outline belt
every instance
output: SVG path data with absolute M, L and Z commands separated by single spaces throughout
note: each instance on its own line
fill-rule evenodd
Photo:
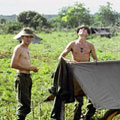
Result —
M 24 76 L 28 77 L 32 75 L 30 74 L 22 73 L 18 73 L 18 75 Z

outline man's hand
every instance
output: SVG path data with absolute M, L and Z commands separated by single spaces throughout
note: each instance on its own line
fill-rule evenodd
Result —
M 31 66 L 30 69 L 30 71 L 37 72 L 38 72 L 38 68 L 33 66 Z
M 68 60 L 70 59 L 62 58 L 68 63 L 77 63 L 77 61 L 73 60 Z
M 61 58 L 63 59 L 68 63 L 77 63 L 77 61 L 73 60 L 66 59 L 65 57 L 60 57 L 59 61 Z
M 72 60 L 67 59 L 63 57 L 62 57 L 66 62 L 70 62 Z
M 94 61 L 96 64 L 97 66 L 97 60 L 94 60 Z

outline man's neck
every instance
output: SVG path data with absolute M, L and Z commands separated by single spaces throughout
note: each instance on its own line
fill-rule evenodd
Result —
M 79 36 L 78 40 L 81 44 L 82 43 L 86 42 L 86 37 L 82 36 Z
M 24 48 L 28 48 L 29 45 L 22 43 L 21 42 L 21 46 L 26 47 Z

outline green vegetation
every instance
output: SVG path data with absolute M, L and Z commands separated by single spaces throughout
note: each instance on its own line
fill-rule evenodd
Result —
M 51 16 L 46 17 L 34 11 L 21 12 L 17 17 L 15 21 L 16 16 L 13 16 L 14 20 L 9 21 L 6 17 L 4 18 L 0 16 L 0 74 L 0 120 L 16 120 L 16 115 L 15 117 L 17 103 L 16 100 L 16 94 L 14 90 L 14 78 L 16 74 L 16 70 L 10 68 L 10 62 L 12 54 L 14 47 L 20 42 L 13 40 L 13 34 L 17 33 L 25 26 L 30 27 L 34 29 L 36 33 L 43 32 L 37 35 L 44 40 L 39 44 L 31 44 L 30 47 L 31 59 L 31 63 L 39 67 L 39 73 L 32 73 L 33 82 L 32 95 L 32 109 L 31 113 L 27 116 L 27 120 L 51 120 L 50 116 L 53 102 L 44 103 L 43 100 L 49 96 L 48 88 L 51 87 L 53 80 L 50 78 L 55 69 L 58 63 L 58 57 L 68 43 L 73 40 L 77 39 L 77 34 L 69 29 L 73 29 L 82 24 L 89 25 L 89 27 L 110 27 L 113 34 L 116 35 L 116 32 L 119 32 L 120 22 L 119 13 L 113 10 L 110 3 L 108 1 L 107 5 L 101 6 L 97 13 L 91 15 L 89 10 L 83 4 L 79 3 L 75 3 L 74 5 L 62 8 L 56 16 L 50 19 L 46 19 Z M 111 60 L 116 60 L 120 59 L 120 50 L 119 46 L 120 42 L 120 35 L 113 37 L 109 39 L 107 38 L 102 38 L 98 36 L 89 36 L 88 40 L 94 44 L 95 46 L 98 58 L 100 61 Z M 65 116 L 67 120 L 72 120 L 73 118 L 74 104 L 66 105 L 66 112 Z M 103 116 L 106 110 L 101 110 L 96 112 L 95 119 L 99 118 Z M 85 104 L 83 108 L 85 114 L 86 112 L 85 108 L 88 102 L 86 98 L 84 100 Z M 52 32 L 60 29 L 64 30 L 64 32 Z M 113 120 L 117 120 L 120 119 L 119 115 L 118 117 Z M 67 56 L 70 58 L 70 55 Z M 8 18 L 11 19 L 13 18 Z
M 105 5 L 100 6 L 99 10 L 94 14 L 90 14 L 90 10 L 83 4 L 79 2 L 76 2 L 76 3 L 70 6 L 66 6 L 62 8 L 61 9 L 58 14 L 59 15 L 53 15 L 49 16 L 41 15 L 41 14 L 34 11 L 24 11 L 20 13 L 16 16 L 16 20 L 10 21 L 6 21 L 8 20 L 7 17 L 4 17 L 0 16 L 0 34 L 7 33 L 14 33 L 14 31 L 20 31 L 22 27 L 30 27 L 34 29 L 35 31 L 39 33 L 39 32 L 43 31 L 45 32 L 53 30 L 60 30 L 65 28 L 68 29 L 72 29 L 77 27 L 82 24 L 87 25 L 91 27 L 103 27 L 116 28 L 114 31 L 118 31 L 118 30 L 120 26 L 120 14 L 112 9 L 112 4 L 109 2 Z M 14 15 L 13 17 L 15 17 Z M 49 30 L 46 30 L 47 29 Z
M 72 32 L 61 32 L 43 33 L 37 34 L 44 40 L 39 44 L 31 44 L 30 47 L 31 60 L 31 64 L 35 65 L 39 67 L 39 71 L 38 73 L 34 73 L 32 72 L 33 83 L 32 94 L 32 109 L 31 113 L 27 116 L 27 120 L 51 120 L 50 116 L 53 102 L 44 103 L 43 100 L 49 96 L 48 88 L 52 86 L 53 79 L 51 79 L 51 76 L 55 69 L 58 63 L 58 57 L 65 47 L 69 42 L 76 39 L 77 38 L 77 34 L 76 33 L 71 31 Z M 15 40 L 13 40 L 13 35 L 7 34 L 9 35 L 0 35 L 0 87 L 0 120 L 16 120 L 16 115 L 15 117 L 17 103 L 16 100 L 16 94 L 14 90 L 14 78 L 16 74 L 16 70 L 10 68 L 10 62 L 12 54 L 14 48 L 19 42 Z M 102 38 L 98 36 L 89 36 L 88 41 L 92 42 L 95 46 L 97 52 L 98 58 L 101 62 L 102 59 L 103 61 L 108 60 L 116 60 L 120 59 L 120 46 L 119 48 L 120 42 L 120 36 L 116 36 L 111 38 L 111 39 L 106 38 Z M 70 105 L 66 105 L 66 114 L 65 116 L 67 120 L 72 120 L 73 116 L 74 106 L 74 104 L 68 104 Z M 97 111 L 96 115 L 94 116 L 96 119 L 102 116 L 105 112 L 105 110 L 100 110 L 102 111 Z M 85 113 L 86 112 L 84 108 L 85 108 L 88 102 L 86 98 L 84 101 L 85 102 L 85 106 L 83 106 L 84 112 Z M 119 115 L 115 120 L 116 120 L 120 119 Z M 70 58 L 70 55 L 67 56 Z
M 49 27 L 49 24 L 47 22 L 46 18 L 45 18 L 38 13 L 33 11 L 29 11 L 27 12 L 22 12 L 18 15 L 17 19 L 19 23 L 23 26 L 32 27 L 36 30 L 38 26 L 39 27 Z

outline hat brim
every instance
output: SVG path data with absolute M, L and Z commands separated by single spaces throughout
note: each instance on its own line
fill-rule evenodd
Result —
M 13 40 L 14 39 L 18 40 L 19 39 L 23 36 L 33 36 L 34 38 L 34 34 L 24 34 L 22 31 L 20 32 L 15 36 L 14 36 Z

